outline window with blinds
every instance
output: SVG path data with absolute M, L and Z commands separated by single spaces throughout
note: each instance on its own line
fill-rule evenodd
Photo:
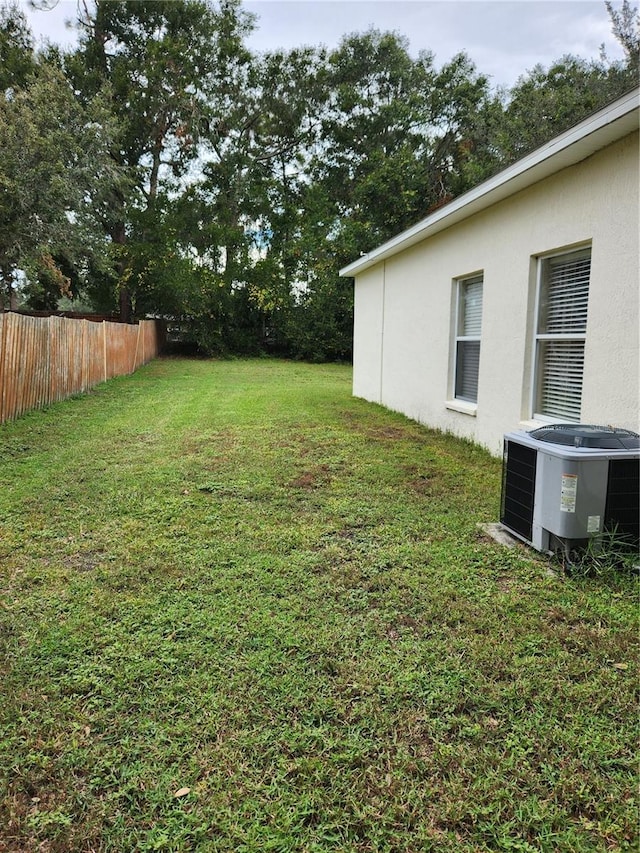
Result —
M 540 263 L 540 276 L 536 338 L 537 353 L 536 360 L 536 398 L 534 402 L 534 417 L 550 418 L 579 422 L 581 414 L 581 405 L 591 254 L 589 250 L 542 259 Z
M 478 383 L 482 310 L 482 298 L 483 276 L 458 281 L 457 320 L 455 362 L 455 398 L 468 402 L 476 403 L 478 398 Z

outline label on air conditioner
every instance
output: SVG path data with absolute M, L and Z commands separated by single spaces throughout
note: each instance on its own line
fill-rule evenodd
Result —
M 601 517 L 598 515 L 594 516 L 588 516 L 587 523 L 587 533 L 596 533 L 600 532 L 600 523 Z
M 562 474 L 561 483 L 560 512 L 575 513 L 576 509 L 576 503 L 578 476 L 574 474 Z

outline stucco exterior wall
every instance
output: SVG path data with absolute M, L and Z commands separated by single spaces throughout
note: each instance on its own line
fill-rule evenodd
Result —
M 354 394 L 373 402 L 381 402 L 381 366 L 383 334 L 384 298 L 384 265 L 381 264 L 363 273 L 357 280 L 354 292 L 354 339 L 353 378 Z
M 519 428 L 533 428 L 531 401 L 533 337 L 538 256 L 581 246 L 592 246 L 581 421 L 639 429 L 638 270 L 638 133 L 634 133 L 588 158 L 370 268 L 355 278 L 354 394 L 403 413 L 420 422 L 470 438 L 499 455 L 504 433 Z M 481 272 L 484 276 L 481 344 L 477 408 L 453 400 L 453 348 L 456 280 Z

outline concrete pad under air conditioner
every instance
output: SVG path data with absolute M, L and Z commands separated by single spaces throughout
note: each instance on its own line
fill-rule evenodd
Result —
M 512 548 L 518 545 L 522 545 L 522 541 L 512 535 L 499 523 L 479 523 L 478 528 L 484 533 L 498 543 L 510 548 Z
M 500 523 L 479 523 L 477 526 L 480 531 L 491 538 L 499 544 L 509 548 L 519 547 L 524 549 L 528 546 L 520 539 L 511 535 Z M 560 575 L 551 566 L 547 565 L 545 569 L 545 574 L 551 578 L 558 578 Z

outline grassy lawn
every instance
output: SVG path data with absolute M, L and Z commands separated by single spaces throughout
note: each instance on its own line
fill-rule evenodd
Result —
M 0 429 L 0 851 L 231 851 L 419 853 L 425 851 L 609 851 L 637 849 L 637 584 L 630 578 L 569 579 L 548 574 L 548 563 L 525 549 L 508 550 L 479 535 L 477 522 L 498 520 L 501 465 L 482 450 L 350 397 L 350 369 L 262 360 L 219 362 L 167 359 Z

